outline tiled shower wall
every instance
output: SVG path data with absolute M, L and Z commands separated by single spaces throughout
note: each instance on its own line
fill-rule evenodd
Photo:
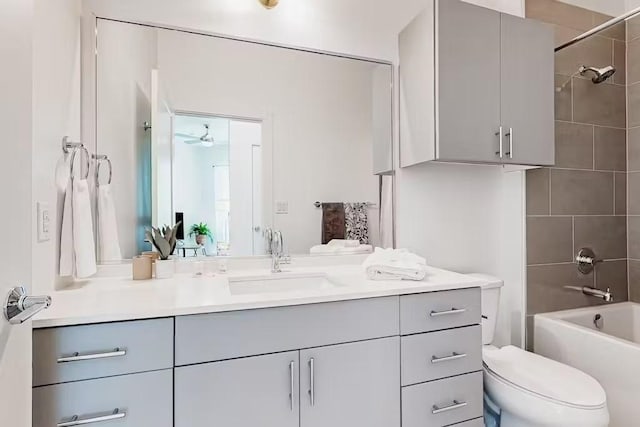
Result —
M 538 313 L 598 304 L 599 300 L 563 288 L 567 285 L 611 288 L 617 301 L 627 300 L 627 225 L 626 176 L 627 164 L 626 141 L 626 42 L 625 25 L 621 24 L 580 43 L 556 53 L 555 73 L 556 163 L 554 167 L 527 171 L 527 311 L 528 338 L 534 314 Z M 610 17 L 553 0 L 526 0 L 526 16 L 553 24 L 558 45 L 611 18 Z M 588 78 L 575 75 L 581 65 L 600 67 L 613 65 L 618 69 L 612 80 L 596 85 Z M 581 275 L 573 260 L 581 247 L 592 248 L 600 260 L 593 274 Z M 640 215 L 638 226 L 638 256 L 640 260 Z M 639 84 L 638 107 L 638 126 L 640 126 L 640 88 Z M 640 133 L 638 139 L 638 158 L 640 166 Z M 638 76 L 640 81 L 640 42 Z M 640 261 L 636 268 L 640 276 Z M 637 204 L 640 214 L 640 197 Z
M 628 105 L 628 230 L 628 260 L 629 296 L 632 301 L 640 302 L 640 16 L 628 21 L 627 25 L 628 85 L 627 89 Z

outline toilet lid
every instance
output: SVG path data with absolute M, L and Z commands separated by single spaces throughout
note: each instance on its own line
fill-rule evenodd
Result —
M 574 368 L 513 346 L 508 346 L 501 348 L 484 348 L 483 353 L 483 360 L 486 367 L 493 373 L 515 386 L 558 402 L 581 407 L 600 407 L 606 403 L 606 395 L 600 384 L 592 377 Z

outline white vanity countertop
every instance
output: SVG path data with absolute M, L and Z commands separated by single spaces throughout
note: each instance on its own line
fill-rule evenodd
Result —
M 360 265 L 310 267 L 298 268 L 285 266 L 287 271 L 276 275 L 283 278 L 305 274 L 324 273 L 328 279 L 338 285 L 325 288 L 299 289 L 293 291 L 244 294 L 231 294 L 228 280 L 235 277 L 247 278 L 251 276 L 263 277 L 272 275 L 268 270 L 238 270 L 210 277 L 181 274 L 171 279 L 142 281 L 134 281 L 128 278 L 104 278 L 92 279 L 76 289 L 56 291 L 52 294 L 53 304 L 34 318 L 33 328 L 41 328 L 197 314 L 328 302 L 478 287 L 483 284 L 481 280 L 445 270 L 429 267 L 427 277 L 422 281 L 368 281 Z

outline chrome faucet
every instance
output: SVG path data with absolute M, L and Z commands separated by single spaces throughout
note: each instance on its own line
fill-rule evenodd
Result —
M 585 287 L 570 286 L 566 286 L 563 288 L 581 292 L 586 295 L 602 299 L 606 302 L 613 302 L 614 300 L 613 294 L 611 293 L 609 288 L 605 291 L 596 288 L 584 286 Z
M 272 262 L 271 273 L 278 273 L 282 272 L 280 265 L 281 257 L 283 256 L 284 248 L 282 233 L 278 230 L 272 232 L 272 234 L 269 247 L 270 247 Z

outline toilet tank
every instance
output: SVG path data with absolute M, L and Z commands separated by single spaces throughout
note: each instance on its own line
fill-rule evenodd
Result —
M 482 328 L 482 336 L 483 344 L 487 345 L 492 343 L 494 338 L 498 314 L 501 288 L 504 284 L 503 280 L 489 275 L 478 273 L 468 274 L 475 278 L 480 279 L 485 282 L 482 286 L 481 292 Z

